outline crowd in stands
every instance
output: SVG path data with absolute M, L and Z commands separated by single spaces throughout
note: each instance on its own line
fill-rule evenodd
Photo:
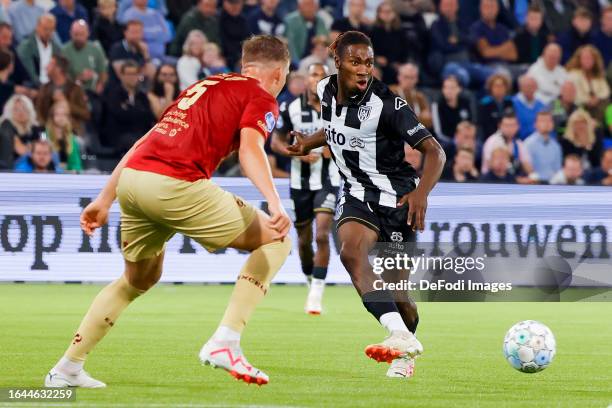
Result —
M 612 185 L 612 6 L 608 0 L 76 0 L 1 0 L 0 11 L 0 171 L 41 172 L 109 172 L 136 139 L 145 134 L 179 93 L 197 80 L 213 74 L 239 71 L 241 43 L 252 34 L 270 34 L 286 38 L 292 55 L 292 71 L 278 103 L 289 102 L 305 91 L 307 68 L 314 62 L 324 63 L 332 74 L 337 70 L 327 47 L 345 30 L 359 30 L 371 36 L 376 56 L 375 76 L 386 83 L 412 106 L 420 121 L 433 133 L 448 154 L 443 179 L 457 182 L 476 181 L 533 184 L 589 184 Z M 288 177 L 289 159 L 268 153 L 276 177 Z M 231 157 L 219 167 L 217 175 L 240 175 L 236 158 Z M 406 159 L 418 169 L 422 167 L 420 154 L 406 145 Z

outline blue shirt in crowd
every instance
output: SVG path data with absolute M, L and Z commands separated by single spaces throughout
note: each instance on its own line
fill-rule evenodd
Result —
M 534 172 L 538 174 L 539 180 L 547 182 L 556 173 L 562 168 L 562 148 L 555 138 L 550 135 L 546 137 L 537 132 L 535 132 L 525 140 L 524 144 L 530 155 Z
M 517 93 L 512 99 L 514 110 L 520 126 L 519 135 L 518 133 L 519 138 L 523 140 L 533 133 L 535 130 L 534 126 L 536 121 L 537 113 L 544 109 L 546 105 L 538 99 L 534 99 L 531 103 L 527 101 L 525 97 L 520 93 Z
M 75 10 L 73 14 L 70 14 L 67 10 L 60 6 L 56 6 L 49 11 L 56 17 L 57 22 L 56 31 L 62 43 L 67 43 L 70 39 L 70 30 L 74 21 L 81 19 L 89 22 L 88 14 L 86 9 L 78 3 L 75 3 Z

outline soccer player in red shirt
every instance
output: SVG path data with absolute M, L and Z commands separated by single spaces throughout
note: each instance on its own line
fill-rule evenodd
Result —
M 104 383 L 89 376 L 83 369 L 86 356 L 113 326 L 122 311 L 136 298 L 153 286 L 161 277 L 165 243 L 177 232 L 193 238 L 209 251 L 227 247 L 252 251 L 240 273 L 228 306 L 217 330 L 199 353 L 202 363 L 226 369 L 231 375 L 248 383 L 267 384 L 268 376 L 248 363 L 240 348 L 240 335 L 256 306 L 266 293 L 270 282 L 288 256 L 291 246 L 288 236 L 290 221 L 275 188 L 263 144 L 274 127 L 278 114 L 276 97 L 284 86 L 290 59 L 286 44 L 271 36 L 255 36 L 243 44 L 242 74 L 227 74 L 211 76 L 187 88 L 164 113 L 160 121 L 134 145 L 117 166 L 102 192 L 81 214 L 81 228 L 89 234 L 106 223 L 110 206 L 117 196 L 121 209 L 121 238 L 125 267 L 124 275 L 101 290 L 94 300 L 65 354 L 45 377 L 45 387 L 105 387 Z M 270 216 L 217 186 L 210 179 L 222 159 L 237 149 L 244 172 L 267 200 Z

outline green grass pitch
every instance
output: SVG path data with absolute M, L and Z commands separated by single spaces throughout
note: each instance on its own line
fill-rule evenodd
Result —
M 223 371 L 200 366 L 197 353 L 220 319 L 232 286 L 185 286 L 159 285 L 129 307 L 107 337 L 90 356 L 85 369 L 109 385 L 105 390 L 77 390 L 77 402 L 61 406 L 106 407 L 294 406 L 349 407 L 610 407 L 612 401 L 612 303 L 420 303 L 421 322 L 418 333 L 426 352 L 417 362 L 416 377 L 410 380 L 386 379 L 387 365 L 366 358 L 362 350 L 367 344 L 381 340 L 386 333 L 363 308 L 353 289 L 348 287 L 327 287 L 325 301 L 326 313 L 320 317 L 307 316 L 302 311 L 306 288 L 297 286 L 275 286 L 257 311 L 243 337 L 243 348 L 252 363 L 267 372 L 271 379 L 270 385 L 259 387 L 238 382 Z M 91 300 L 101 287 L 96 285 L 24 285 L 2 284 L 0 288 L 1 331 L 0 340 L 0 387 L 40 387 L 46 372 L 63 352 Z M 541 320 L 556 334 L 558 347 L 555 361 L 546 371 L 535 374 L 522 374 L 512 369 L 503 358 L 501 350 L 504 334 L 512 324 L 525 319 Z M 51 405 L 10 403 L 10 407 Z

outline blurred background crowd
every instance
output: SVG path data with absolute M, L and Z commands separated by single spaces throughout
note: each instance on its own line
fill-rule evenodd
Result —
M 343 31 L 358 30 L 371 36 L 376 56 L 375 76 L 386 83 L 412 106 L 422 123 L 429 128 L 448 153 L 443 179 L 450 181 L 476 181 L 531 184 L 589 184 L 612 185 L 612 107 L 609 88 L 612 83 L 612 6 L 608 0 L 149 0 L 0 0 L 0 171 L 97 173 L 110 171 L 132 144 L 148 131 L 179 92 L 203 76 L 239 70 L 241 42 L 252 34 L 270 34 L 286 38 L 292 55 L 292 71 L 278 103 L 289 102 L 306 90 L 307 67 L 314 62 L 325 63 L 334 74 L 335 64 L 328 52 L 328 45 Z M 275 177 L 288 177 L 289 159 L 268 151 Z M 217 175 L 241 175 L 237 159 L 231 157 L 218 168 Z M 422 166 L 420 153 L 406 146 L 406 160 L 419 170 Z

